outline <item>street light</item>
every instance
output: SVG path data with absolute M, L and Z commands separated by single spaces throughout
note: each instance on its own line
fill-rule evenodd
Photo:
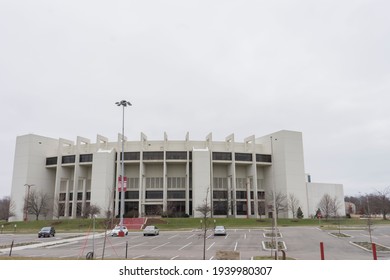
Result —
M 368 195 L 366 196 L 367 202 L 368 218 L 368 228 L 370 240 L 371 245 L 372 243 L 372 237 L 371 230 L 372 232 L 371 225 L 371 217 L 370 208 L 369 201 L 369 197 Z
M 273 209 L 274 213 L 273 215 L 275 231 L 275 242 L 276 256 L 276 260 L 278 260 L 279 259 L 278 252 L 279 251 L 278 236 L 277 215 L 276 202 L 275 182 L 275 165 L 273 149 L 273 138 L 274 137 L 270 136 L 271 144 L 272 165 L 272 182 L 273 202 Z M 275 140 L 277 140 L 276 137 Z
M 93 219 L 93 234 L 92 249 L 92 258 L 96 257 L 95 256 L 95 226 L 96 214 L 93 214 L 91 218 Z
M 27 194 L 25 204 L 25 216 L 24 220 L 27 221 L 28 219 L 28 207 L 29 199 L 30 187 L 35 185 L 33 184 L 26 184 L 23 186 L 27 187 Z
M 131 103 L 125 100 L 124 100 L 114 103 L 118 106 L 122 106 L 123 109 L 122 114 L 122 135 L 121 140 L 122 144 L 122 148 L 121 155 L 122 153 L 121 160 L 121 197 L 120 218 L 120 222 L 119 227 L 120 225 L 120 231 L 118 235 L 119 236 L 124 236 L 123 231 L 123 225 L 124 205 L 124 198 L 125 194 L 124 189 L 124 112 L 125 107 L 133 105 Z

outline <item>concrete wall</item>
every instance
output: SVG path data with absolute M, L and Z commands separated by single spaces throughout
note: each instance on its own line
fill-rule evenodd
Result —
M 28 135 L 18 136 L 16 140 L 16 145 L 11 194 L 11 201 L 14 203 L 16 216 L 13 217 L 9 220 L 14 221 L 23 220 L 24 216 L 24 206 L 28 188 L 24 184 L 34 184 L 30 188 L 30 194 L 34 192 L 41 192 L 48 195 L 50 204 L 54 202 L 54 193 L 55 171 L 46 168 L 46 159 L 47 155 L 56 152 L 58 145 L 58 140 L 31 134 Z M 28 220 L 36 218 L 30 215 L 29 215 Z M 51 218 L 50 213 L 47 218 Z
M 316 211 L 319 207 L 319 204 L 322 198 L 325 194 L 329 194 L 332 198 L 336 198 L 339 203 L 339 216 L 346 216 L 345 210 L 344 193 L 342 184 L 315 183 L 307 183 L 307 187 L 309 212 L 309 218 L 311 215 L 315 215 Z
M 298 199 L 305 218 L 315 213 L 318 202 L 325 191 L 337 196 L 342 203 L 343 199 L 342 185 L 332 184 L 306 184 L 302 133 L 284 130 L 258 138 L 251 136 L 240 142 L 234 141 L 234 134 L 229 135 L 224 141 L 213 141 L 211 132 L 204 141 L 190 141 L 187 134 L 185 141 L 168 141 L 168 137 L 164 133 L 164 141 L 149 141 L 145 135 L 141 133 L 141 141 L 125 141 L 125 152 L 133 151 L 141 153 L 140 161 L 125 162 L 125 174 L 130 178 L 137 178 L 139 183 L 139 208 L 140 214 L 144 213 L 144 203 L 145 179 L 151 177 L 163 178 L 164 198 L 156 200 L 166 211 L 167 177 L 186 177 L 186 212 L 196 217 L 201 214 L 194 210 L 204 203 L 206 198 L 210 206 L 212 205 L 212 190 L 213 178 L 227 178 L 228 186 L 228 202 L 236 199 L 236 190 L 256 191 L 262 190 L 266 191 L 265 204 L 268 212 L 268 207 L 272 205 L 272 194 L 273 188 L 287 196 L 292 193 Z M 76 143 L 63 139 L 53 139 L 35 135 L 27 135 L 17 137 L 11 198 L 16 206 L 14 220 L 22 220 L 25 195 L 27 191 L 25 184 L 35 184 L 32 188 L 41 190 L 49 195 L 52 200 L 59 197 L 61 182 L 67 193 L 73 192 L 73 200 L 65 203 L 74 202 L 71 214 L 66 210 L 66 216 L 76 217 L 75 209 L 77 192 L 85 191 L 85 185 L 91 188 L 91 204 L 99 206 L 103 215 L 112 203 L 112 190 L 116 183 L 116 178 L 120 172 L 119 153 L 121 149 L 120 134 L 117 142 L 108 142 L 107 138 L 98 135 L 96 143 L 92 145 L 88 139 L 77 137 Z M 192 175 L 190 169 L 190 160 L 170 161 L 165 159 L 143 162 L 142 151 L 192 151 Z M 232 153 L 232 159 L 228 161 L 211 160 L 212 152 L 225 152 Z M 235 161 L 235 153 L 243 153 L 252 154 L 253 161 Z M 256 153 L 261 154 L 272 154 L 272 162 L 256 162 Z M 60 158 L 65 155 L 75 155 L 75 163 L 62 164 Z M 80 154 L 93 154 L 93 162 L 79 162 Z M 46 157 L 57 157 L 57 165 L 46 166 Z M 189 212 L 189 184 L 192 183 L 192 213 Z M 280 217 L 292 217 L 292 213 L 286 210 Z M 234 207 L 228 215 L 236 216 L 237 212 Z M 116 203 L 114 212 L 118 213 L 118 203 Z M 241 186 L 237 185 L 236 179 L 240 181 Z M 247 187 L 242 189 L 242 181 Z M 118 201 L 118 191 L 114 197 Z M 257 213 L 255 202 L 253 211 Z M 249 182 L 253 182 L 252 189 Z
M 288 131 L 284 130 L 256 139 L 256 143 L 259 143 L 268 148 L 266 151 L 272 153 L 272 167 L 264 169 L 265 183 L 265 188 L 268 193 L 272 193 L 272 188 L 275 187 L 275 194 L 279 192 L 286 195 L 293 194 L 299 200 L 299 204 L 305 216 L 308 217 L 308 209 L 306 189 L 306 182 L 304 166 L 304 159 L 302 135 L 300 132 Z M 292 214 L 289 210 L 279 214 L 279 217 L 287 217 L 292 218 Z M 272 196 L 268 195 L 267 205 L 272 205 Z
M 196 208 L 205 204 L 207 198 L 207 205 L 211 207 L 211 192 L 210 188 L 211 184 L 210 180 L 211 178 L 211 168 L 210 151 L 207 149 L 193 149 L 192 156 L 192 175 L 193 179 L 192 190 L 192 196 L 194 217 L 202 217 L 202 213 L 196 210 Z
M 115 169 L 115 150 L 100 150 L 93 154 L 92 176 L 91 181 L 91 205 L 98 206 L 100 207 L 100 217 L 104 217 L 106 211 L 108 210 L 113 211 L 113 203 L 114 195 L 113 191 L 115 187 L 116 182 Z

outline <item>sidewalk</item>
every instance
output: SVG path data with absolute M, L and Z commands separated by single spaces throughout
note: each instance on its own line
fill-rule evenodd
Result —
M 20 246 L 16 245 L 19 243 L 15 243 L 14 248 L 13 246 L 12 251 L 25 250 L 23 249 L 36 248 L 49 246 L 58 245 L 62 245 L 68 243 L 72 243 L 72 242 L 81 240 L 97 238 L 101 238 L 105 236 L 105 235 L 104 231 L 103 233 L 95 233 L 95 235 L 91 234 L 86 235 L 82 236 L 78 236 L 70 238 L 61 239 L 57 239 L 52 241 L 44 242 L 40 242 L 32 244 L 24 245 Z M 0 249 L 0 254 L 7 254 L 9 253 L 11 248 L 10 247 L 6 248 Z M 107 236 L 111 231 L 110 229 L 108 232 L 107 230 Z

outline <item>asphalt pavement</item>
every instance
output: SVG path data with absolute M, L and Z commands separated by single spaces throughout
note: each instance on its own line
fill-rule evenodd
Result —
M 257 256 L 269 256 L 273 253 L 263 245 L 272 239 L 266 234 L 270 229 L 227 229 L 227 236 L 214 236 L 212 231 L 208 231 L 204 242 L 203 233 L 198 229 L 187 231 L 161 231 L 159 236 L 143 236 L 142 232 L 129 232 L 128 236 L 122 237 L 112 237 L 104 233 L 91 233 L 87 234 L 73 233 L 57 233 L 55 237 L 47 238 L 38 238 L 36 234 L 0 234 L 0 256 L 9 255 L 10 250 L 9 246 L 13 241 L 15 245 L 12 250 L 12 256 L 20 256 L 32 258 L 85 259 L 93 251 L 95 259 L 137 259 L 172 260 L 201 260 L 205 252 L 205 259 L 210 260 L 215 259 L 218 251 L 239 252 L 241 260 L 249 260 Z M 349 229 L 340 230 L 347 237 L 338 237 L 332 234 L 339 231 L 328 231 L 315 227 L 285 227 L 279 228 L 280 234 L 279 241 L 285 244 L 285 252 L 288 257 L 300 260 L 317 260 L 321 259 L 320 243 L 323 243 L 325 260 L 373 260 L 372 252 L 357 246 L 353 242 L 367 242 L 371 240 L 376 243 L 386 247 L 390 247 L 390 226 L 376 226 L 370 234 L 365 228 Z M 378 260 L 390 259 L 390 252 L 378 252 Z

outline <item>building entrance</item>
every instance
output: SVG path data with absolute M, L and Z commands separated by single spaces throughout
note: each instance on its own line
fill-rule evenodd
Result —
M 145 205 L 145 215 L 148 216 L 161 216 L 163 212 L 163 206 L 161 205 Z

